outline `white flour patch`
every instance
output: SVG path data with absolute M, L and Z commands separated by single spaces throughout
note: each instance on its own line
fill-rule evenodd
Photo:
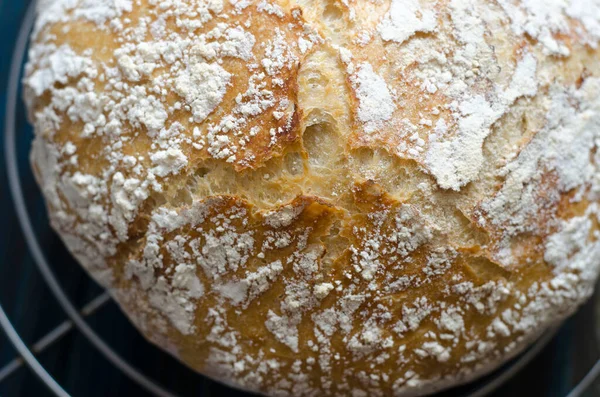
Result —
M 373 132 L 382 127 L 386 121 L 390 120 L 395 109 L 395 105 L 390 91 L 384 79 L 373 71 L 372 65 L 366 62 L 358 65 L 356 73 L 351 79 L 354 87 L 359 104 L 357 115 L 358 119 L 364 124 L 365 131 L 369 133 Z
M 433 10 L 422 7 L 419 0 L 392 0 L 389 11 L 385 15 L 377 28 L 383 40 L 401 43 L 405 41 L 417 32 L 431 32 L 435 29 L 437 24 L 436 15 Z

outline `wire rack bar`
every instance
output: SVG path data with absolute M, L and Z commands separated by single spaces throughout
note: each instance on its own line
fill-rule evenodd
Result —
M 63 338 L 66 335 L 75 327 L 71 320 L 65 320 L 60 324 L 32 345 L 30 350 L 34 355 L 38 355 L 46 349 Z M 100 308 L 104 306 L 110 299 L 109 293 L 103 293 L 92 300 L 81 309 L 81 314 L 84 318 L 94 313 Z M 0 369 L 0 383 L 21 367 L 25 362 L 22 357 L 17 357 Z
M 585 376 L 577 385 L 577 386 L 572 389 L 566 397 L 578 397 L 583 396 L 585 392 L 589 391 L 589 389 L 595 381 L 596 381 L 600 374 L 600 360 L 595 363 L 595 364 L 589 372 Z
M 8 318 L 2 306 L 0 304 L 0 324 L 11 342 L 24 361 L 55 395 L 59 397 L 69 397 L 69 395 L 52 377 L 37 360 L 22 340 Z

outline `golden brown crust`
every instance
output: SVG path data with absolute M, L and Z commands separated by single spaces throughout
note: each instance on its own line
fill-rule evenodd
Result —
M 600 139 L 599 5 L 593 2 L 481 0 L 277 1 L 220 0 L 79 2 L 42 2 L 25 80 L 26 100 L 36 132 L 31 161 L 48 203 L 52 224 L 89 272 L 107 287 L 145 336 L 200 372 L 238 387 L 270 395 L 317 396 L 415 396 L 478 377 L 516 354 L 549 325 L 563 319 L 590 295 L 597 276 L 600 254 L 598 210 L 599 191 L 597 143 Z

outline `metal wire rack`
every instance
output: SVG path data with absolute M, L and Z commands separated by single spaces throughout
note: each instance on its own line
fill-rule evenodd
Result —
M 4 148 L 9 185 L 17 216 L 28 247 L 46 284 L 66 314 L 68 318 L 41 338 L 31 346 L 27 346 L 17 331 L 13 326 L 0 302 L 0 325 L 17 351 L 19 356 L 0 368 L 0 384 L 23 365 L 27 365 L 56 396 L 65 397 L 71 396 L 47 371 L 36 356 L 54 344 L 70 332 L 79 332 L 114 366 L 152 395 L 163 397 L 175 397 L 176 393 L 162 386 L 158 382 L 123 359 L 109 343 L 101 338 L 98 334 L 88 323 L 86 318 L 93 316 L 109 302 L 111 297 L 106 293 L 101 293 L 79 309 L 75 307 L 53 271 L 53 264 L 47 258 L 38 240 L 26 205 L 21 182 L 21 173 L 18 166 L 18 152 L 16 148 L 17 130 L 15 117 L 19 100 L 19 84 L 28 42 L 28 36 L 33 26 L 35 15 L 35 1 L 31 1 L 29 5 L 20 29 L 11 60 L 7 89 L 4 132 Z M 554 336 L 556 328 L 547 332 L 529 349 L 494 373 L 475 383 L 440 395 L 446 397 L 482 397 L 495 390 L 518 372 L 536 356 Z M 600 374 L 600 360 L 591 369 L 573 390 L 569 393 L 567 397 L 579 397 Z

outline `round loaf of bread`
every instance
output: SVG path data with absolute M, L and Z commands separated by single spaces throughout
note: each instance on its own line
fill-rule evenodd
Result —
M 272 396 L 417 396 L 464 382 L 488 372 L 523 349 L 548 326 L 564 319 L 592 293 L 600 265 L 599 219 L 600 179 L 600 1 L 590 0 L 45 0 L 40 1 L 24 82 L 26 104 L 36 133 L 30 159 L 48 205 L 52 225 L 81 264 L 112 294 L 143 335 L 201 373 L 236 387 Z

